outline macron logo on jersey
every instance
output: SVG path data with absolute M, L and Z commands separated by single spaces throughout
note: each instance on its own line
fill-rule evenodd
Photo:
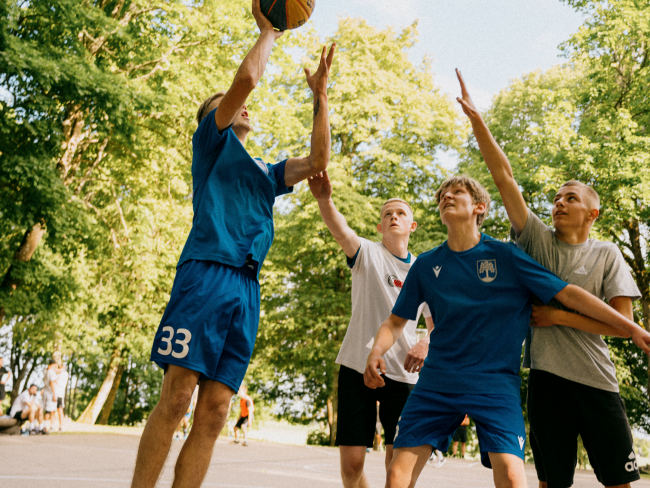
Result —
M 401 289 L 403 286 L 403 281 L 399 280 L 396 276 L 392 275 L 388 275 L 385 277 L 389 286 L 399 288 Z
M 522 436 L 518 436 L 518 439 L 520 447 L 523 451 L 524 448 L 525 440 Z
M 438 277 L 441 270 L 441 266 L 436 266 L 432 268 L 435 274 L 436 278 Z

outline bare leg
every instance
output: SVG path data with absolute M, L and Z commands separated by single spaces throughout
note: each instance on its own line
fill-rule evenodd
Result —
M 247 443 L 247 424 L 246 422 L 243 424 L 242 424 L 243 442 L 245 446 Z
M 182 417 L 187 410 L 200 375 L 200 373 L 174 365 L 169 365 L 163 381 L 163 385 L 160 399 L 147 422 L 140 442 L 132 484 L 132 488 L 153 488 L 161 472 L 171 444 L 173 435 Z
M 367 478 L 364 472 L 364 468 L 366 452 L 366 446 L 339 446 L 340 455 L 341 473 L 344 488 L 368 488 L 369 486 Z
M 200 382 L 199 393 L 194 418 L 194 425 L 179 455 L 175 469 L 175 477 L 172 488 L 197 488 L 201 485 L 209 466 L 215 443 L 224 426 L 228 416 L 231 398 L 236 393 L 231 388 L 219 382 L 206 380 Z
M 432 445 L 425 445 L 412 448 L 399 448 L 394 450 L 393 458 L 388 470 L 387 477 L 386 488 L 413 488 L 432 451 Z
M 452 452 L 452 456 L 455 457 L 456 457 L 458 448 L 458 441 L 454 441 L 453 443 Z
M 393 445 L 391 444 L 387 444 L 386 447 L 385 465 L 386 469 L 387 472 L 393 457 Z
M 527 488 L 527 482 L 524 468 L 524 464 L 522 459 L 512 454 L 500 453 L 494 453 L 490 452 L 489 455 L 493 470 L 493 475 L 496 488 Z
M 235 442 L 238 442 L 238 435 L 239 429 L 236 425 L 234 428 L 234 432 Z
M 64 411 L 63 407 L 58 407 L 57 412 L 58 410 L 58 418 L 59 426 L 59 430 L 63 430 L 62 429 L 64 418 Z
M 465 458 L 466 450 L 466 443 L 462 442 L 461 443 L 461 457 L 464 458 Z

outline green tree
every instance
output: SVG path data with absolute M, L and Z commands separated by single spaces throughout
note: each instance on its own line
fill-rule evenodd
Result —
M 647 87 L 650 81 L 649 59 L 650 39 L 650 7 L 647 3 L 630 0 L 607 1 L 566 1 L 586 15 L 586 22 L 562 47 L 570 62 L 543 72 L 534 72 L 514 81 L 496 97 L 485 118 L 493 134 L 508 156 L 527 204 L 541 217 L 549 223 L 552 198 L 561 184 L 569 179 L 577 179 L 593 186 L 602 198 L 601 214 L 592 231 L 592 237 L 613 241 L 620 247 L 642 294 L 637 314 L 640 323 L 650 331 L 650 265 L 648 252 L 650 207 L 650 137 L 647 132 L 650 115 Z M 648 358 L 628 341 L 608 338 L 629 416 L 634 425 L 648 429 L 650 425 Z M 494 187 L 481 159 L 475 141 L 471 140 L 461 168 L 481 178 L 488 188 Z M 507 237 L 508 225 L 502 210 L 497 207 L 492 225 L 500 237 Z M 499 194 L 492 194 L 496 201 L 500 202 Z
M 465 129 L 451 103 L 433 84 L 428 59 L 420 66 L 413 65 L 406 56 L 418 37 L 415 24 L 398 33 L 390 29 L 378 30 L 359 19 L 342 19 L 332 40 L 338 45 L 329 88 L 333 153 L 328 171 L 333 182 L 335 203 L 359 235 L 374 239 L 380 206 L 385 198 L 400 196 L 412 202 L 423 229 L 414 236 L 414 248 L 419 252 L 441 242 L 443 235 L 437 215 L 431 211 L 431 199 L 442 174 L 435 162 L 436 151 L 460 146 Z M 306 185 L 301 185 L 285 202 L 276 218 L 276 238 L 262 272 L 262 314 L 251 374 L 255 384 L 268 398 L 276 400 L 285 416 L 295 421 L 309 422 L 315 419 L 329 422 L 331 442 L 335 438 L 338 366 L 334 362 L 350 319 L 350 274 L 343 254 L 322 221 L 317 206 Z M 283 78 L 268 80 L 275 90 L 291 95 L 291 134 L 281 128 L 265 156 L 272 158 L 283 157 L 283 148 L 299 149 L 290 142 L 299 140 L 304 148 L 311 121 L 311 107 L 304 81 L 299 75 L 287 76 L 285 72 Z M 314 54 L 321 42 L 312 33 L 305 33 L 306 40 L 299 43 Z M 264 130 L 270 137 L 275 134 L 273 124 Z M 303 62 L 314 65 L 316 60 L 309 55 Z

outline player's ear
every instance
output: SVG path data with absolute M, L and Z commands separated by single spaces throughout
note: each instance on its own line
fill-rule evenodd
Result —
M 417 222 L 413 221 L 411 224 L 410 229 L 411 234 L 413 232 L 417 229 Z
M 478 204 L 477 202 L 474 212 L 474 214 L 479 215 L 484 214 L 486 209 L 486 204 L 483 202 L 479 202 Z
M 380 222 L 378 225 L 377 223 L 377 230 L 380 234 L 384 232 L 382 232 L 382 227 Z
M 593 210 L 592 208 L 588 214 L 587 218 L 587 222 L 588 221 L 592 223 L 598 218 L 599 214 L 599 210 L 595 208 Z

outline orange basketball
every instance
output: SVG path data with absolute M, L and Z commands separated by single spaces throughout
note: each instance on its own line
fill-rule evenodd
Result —
M 260 0 L 261 9 L 264 14 L 271 22 L 274 27 L 281 31 L 298 28 L 302 25 L 310 18 L 315 6 L 315 0 Z

